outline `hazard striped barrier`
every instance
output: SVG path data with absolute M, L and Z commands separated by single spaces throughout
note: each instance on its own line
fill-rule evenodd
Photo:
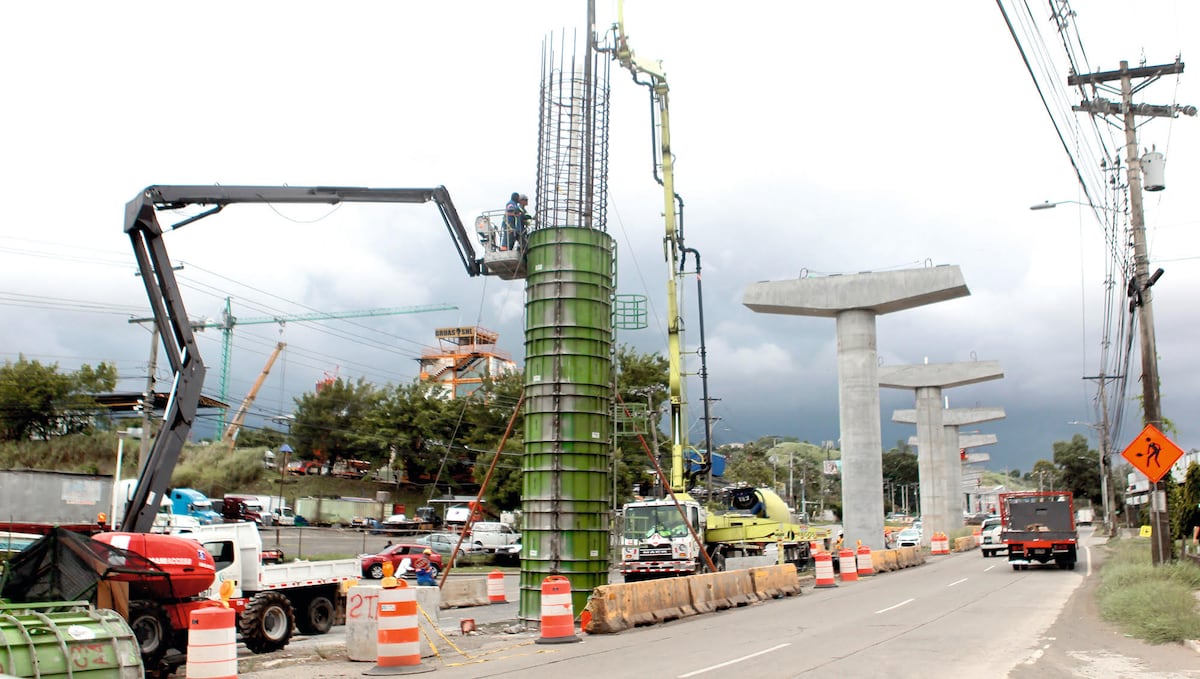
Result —
M 231 679 L 237 677 L 237 646 L 235 626 L 235 614 L 234 609 L 216 606 L 194 609 L 190 615 L 187 646 L 187 662 L 185 675 L 187 679 Z

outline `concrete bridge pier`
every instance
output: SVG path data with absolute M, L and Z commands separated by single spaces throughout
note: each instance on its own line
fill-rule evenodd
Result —
M 916 423 L 917 427 L 918 449 L 918 467 L 920 482 L 923 544 L 928 544 L 935 531 L 948 532 L 962 526 L 961 511 L 951 508 L 959 506 L 952 500 L 961 495 L 961 463 L 959 455 L 957 430 L 952 435 L 944 431 L 947 422 L 956 428 L 964 423 L 964 412 L 974 411 L 978 417 L 984 409 L 958 409 L 959 413 L 951 415 L 955 410 L 943 410 L 942 393 L 944 389 L 1002 378 L 1003 372 L 998 361 L 974 361 L 957 363 L 886 366 L 879 369 L 881 387 L 911 389 L 916 392 L 916 409 L 909 411 L 896 411 L 892 421 Z M 976 421 L 1003 418 L 1003 410 L 998 417 L 990 417 Z M 907 414 L 905 419 L 896 419 L 901 412 Z M 933 493 L 927 502 L 926 492 Z
M 931 268 L 753 283 L 745 291 L 742 303 L 757 313 L 827 317 L 836 319 L 839 412 L 842 461 L 843 525 L 847 540 L 860 540 L 873 549 L 883 549 L 883 515 L 880 406 L 875 317 L 879 315 L 965 296 L 970 293 L 957 266 L 940 266 Z

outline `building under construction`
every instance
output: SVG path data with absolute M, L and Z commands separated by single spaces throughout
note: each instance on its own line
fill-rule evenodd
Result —
M 469 395 L 481 386 L 485 379 L 492 379 L 518 372 L 517 365 L 508 354 L 497 348 L 498 333 L 477 326 L 439 327 L 434 332 L 439 345 L 424 352 L 419 360 L 419 381 L 429 383 L 436 383 L 440 388 L 442 397 L 452 400 Z

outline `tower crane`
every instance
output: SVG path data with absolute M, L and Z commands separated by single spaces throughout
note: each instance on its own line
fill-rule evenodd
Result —
M 219 397 L 222 403 L 228 403 L 228 382 L 230 370 L 232 342 L 232 332 L 235 325 L 265 324 L 342 319 L 432 312 L 436 311 L 457 310 L 458 306 L 447 303 L 391 308 L 379 308 L 340 312 L 316 312 L 246 318 L 234 317 L 231 311 L 231 299 L 226 297 L 224 310 L 219 320 L 200 322 L 192 322 L 193 329 L 218 328 L 222 330 L 222 347 L 221 370 L 219 381 Z M 224 413 L 218 418 L 218 431 L 225 430 Z
M 223 434 L 222 441 L 232 448 L 249 409 L 275 361 L 287 344 L 280 341 L 270 355 L 263 369 L 235 414 L 229 426 Z

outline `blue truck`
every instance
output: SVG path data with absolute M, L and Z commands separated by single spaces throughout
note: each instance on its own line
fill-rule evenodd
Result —
M 170 491 L 173 513 L 192 516 L 198 518 L 202 525 L 208 525 L 222 522 L 221 514 L 214 511 L 211 500 L 197 490 L 186 488 L 177 488 Z

